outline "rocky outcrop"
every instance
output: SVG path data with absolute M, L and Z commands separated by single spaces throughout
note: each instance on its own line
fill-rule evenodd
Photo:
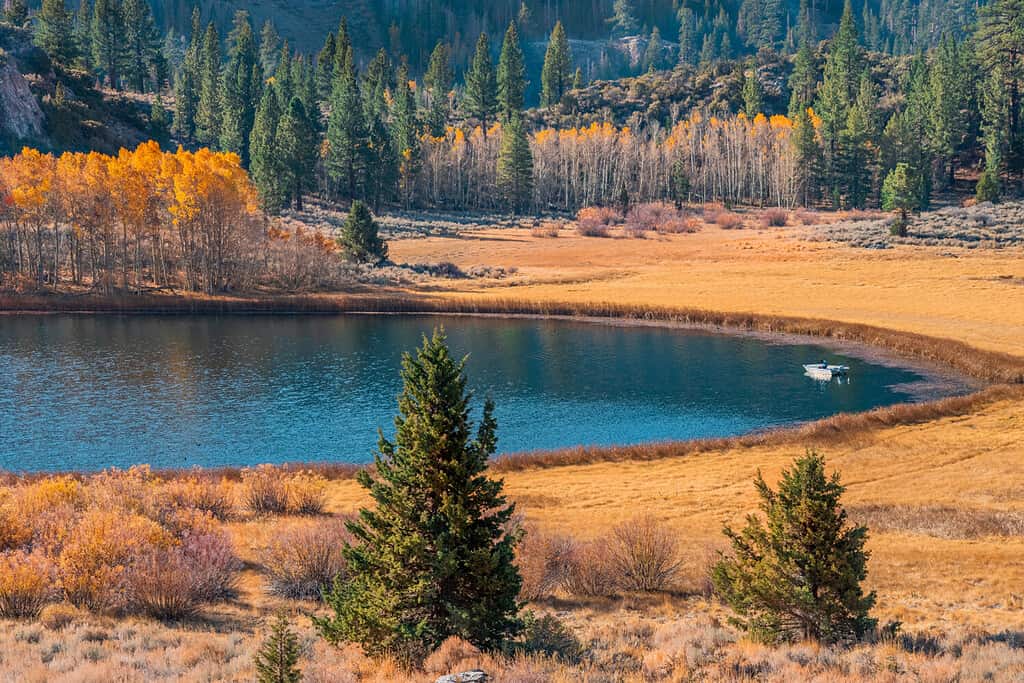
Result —
M 17 141 L 35 141 L 44 137 L 44 114 L 26 79 L 12 63 L 8 62 L 0 66 L 0 136 Z

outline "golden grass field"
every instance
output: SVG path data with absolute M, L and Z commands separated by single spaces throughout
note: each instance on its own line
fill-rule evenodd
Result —
M 757 505 L 751 480 L 759 468 L 770 483 L 806 447 L 818 447 L 849 488 L 845 500 L 852 517 L 872 524 L 868 586 L 879 593 L 875 617 L 903 622 L 905 631 L 955 641 L 969 633 L 987 634 L 956 655 L 919 653 L 884 644 L 833 655 L 809 644 L 776 651 L 723 635 L 723 608 L 697 594 L 547 604 L 595 648 L 595 662 L 625 653 L 643 662 L 639 673 L 626 676 L 587 674 L 526 663 L 505 665 L 498 680 L 800 680 L 814 676 L 818 680 L 1024 680 L 1024 654 L 1001 643 L 1024 632 L 1024 531 L 993 532 L 993 520 L 1024 516 L 1024 399 L 1011 397 L 985 403 L 965 414 L 897 426 L 872 428 L 819 442 L 755 445 L 638 462 L 602 462 L 501 472 L 508 493 L 528 519 L 547 531 L 597 537 L 621 522 L 648 512 L 677 530 L 687 565 L 684 573 L 698 582 L 715 550 L 724 547 L 722 524 L 738 525 Z M 390 246 L 392 260 L 411 263 L 450 261 L 465 269 L 480 265 L 516 270 L 502 280 L 443 280 L 426 290 L 399 293 L 436 300 L 506 300 L 656 306 L 817 318 L 870 325 L 959 341 L 985 350 L 1024 356 L 1024 251 L 915 247 L 873 251 L 802 240 L 802 228 L 725 231 L 707 225 L 700 233 L 642 238 L 583 238 L 565 228 L 557 238 L 533 237 L 527 229 L 480 230 L 453 237 L 395 240 Z M 247 662 L 263 618 L 283 604 L 265 593 L 258 557 L 280 522 L 256 518 L 229 524 L 247 567 L 237 604 L 217 610 L 206 627 L 181 630 L 131 622 L 102 624 L 119 653 L 91 664 L 83 654 L 56 659 L 66 670 L 57 676 L 53 665 L 32 664 L 30 680 L 111 680 L 132 665 L 127 650 L 145 652 L 147 671 L 189 672 L 186 680 L 245 680 L 252 672 Z M 331 654 L 309 634 L 308 621 L 301 619 L 310 680 L 405 680 L 405 674 L 364 661 L 350 651 Z M 343 477 L 328 482 L 328 509 L 335 513 L 353 512 L 368 499 L 355 481 Z M 12 656 L 59 641 L 57 633 L 13 635 Z M 17 681 L 11 659 L 0 664 L 0 678 Z M 81 625 L 64 637 L 87 640 Z M 335 678 L 332 661 L 351 673 Z

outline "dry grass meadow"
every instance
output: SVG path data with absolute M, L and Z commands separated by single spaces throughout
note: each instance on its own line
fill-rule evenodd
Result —
M 439 674 L 480 665 L 502 681 L 793 680 L 920 681 L 1024 681 L 1024 394 L 1012 388 L 940 417 L 923 416 L 900 424 L 874 423 L 836 434 L 818 431 L 805 439 L 739 443 L 703 450 L 661 450 L 657 459 L 509 469 L 499 473 L 528 523 L 548 533 L 587 539 L 601 537 L 622 521 L 649 514 L 675 532 L 684 565 L 671 592 L 583 598 L 557 590 L 532 608 L 561 618 L 588 650 L 576 664 L 532 656 L 499 661 L 455 643 L 432 659 L 431 671 L 405 675 L 392 665 L 368 662 L 356 650 L 332 650 L 316 640 L 305 617 L 317 604 L 278 597 L 268 590 L 267 546 L 287 528 L 313 524 L 307 517 L 241 515 L 226 523 L 244 565 L 237 598 L 205 609 L 199 619 L 175 624 L 71 614 L 67 624 L 5 621 L 0 649 L 0 681 L 252 680 L 251 655 L 262 634 L 264 619 L 282 608 L 292 614 L 307 650 L 303 662 L 309 681 L 433 680 Z M 522 301 L 653 306 L 814 318 L 876 326 L 962 342 L 979 349 L 1024 358 L 1024 250 L 905 246 L 879 251 L 804 239 L 803 227 L 724 230 L 706 224 L 696 233 L 582 238 L 574 230 L 474 229 L 452 236 L 397 240 L 390 247 L 395 262 L 451 262 L 464 270 L 482 265 L 515 273 L 500 279 L 439 280 L 419 290 L 395 292 L 432 301 Z M 806 447 L 816 447 L 842 475 L 850 516 L 872 526 L 868 585 L 879 593 L 875 617 L 902 622 L 902 636 L 840 650 L 807 643 L 772 649 L 746 641 L 727 625 L 724 609 L 707 594 L 706 568 L 723 543 L 722 524 L 738 524 L 757 505 L 751 480 L 759 468 L 770 483 Z M 326 512 L 337 516 L 355 511 L 367 499 L 352 478 L 341 476 L 326 482 Z

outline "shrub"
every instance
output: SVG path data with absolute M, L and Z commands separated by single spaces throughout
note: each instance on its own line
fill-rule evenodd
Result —
M 538 238 L 558 238 L 561 227 L 559 223 L 554 221 L 546 221 L 546 222 L 535 225 L 531 228 L 531 236 Z
M 254 468 L 242 469 L 241 476 L 243 487 L 243 497 L 246 505 L 252 512 L 267 514 L 284 514 L 288 509 L 288 492 L 286 484 L 278 469 L 270 465 L 260 465 Z
M 626 223 L 627 232 L 640 233 L 636 236 L 642 236 L 645 231 L 662 231 L 662 226 L 671 221 L 675 221 L 682 217 L 673 205 L 663 202 L 650 202 L 648 203 L 640 204 L 632 208 L 627 216 Z
M 120 606 L 123 596 L 121 589 L 124 575 L 127 569 L 136 558 L 145 556 L 157 549 L 167 548 L 173 543 L 170 535 L 156 522 L 138 515 L 104 510 L 90 510 L 84 514 L 65 544 L 59 560 L 60 579 L 67 597 L 73 604 L 96 610 L 107 610 Z
M 322 589 L 331 585 L 337 577 L 344 577 L 345 569 L 342 547 L 350 536 L 343 519 L 331 519 L 312 524 L 294 526 L 276 534 L 274 540 L 266 550 L 262 561 L 268 573 L 270 592 L 283 597 L 299 599 L 315 599 L 320 597 Z
M 703 220 L 707 223 L 716 223 L 719 215 L 720 214 L 726 211 L 723 205 L 719 203 L 706 203 L 703 208 Z
M 185 478 L 168 480 L 161 487 L 161 496 L 166 504 L 175 508 L 189 508 L 209 513 L 219 520 L 229 519 L 235 511 L 234 494 L 232 484 L 224 479 L 217 481 L 202 477 L 192 476 Z
M 577 215 L 577 232 L 580 236 L 601 237 L 608 237 L 610 226 L 617 223 L 620 219 L 619 215 L 611 208 L 603 207 L 587 207 L 580 210 Z
M 54 476 L 43 478 L 29 484 L 18 487 L 14 492 L 13 501 L 20 515 L 35 515 L 57 507 L 69 506 L 73 508 L 80 508 L 83 503 L 83 487 L 80 481 L 68 476 Z
M 16 512 L 5 505 L 0 508 L 0 552 L 18 548 L 26 544 L 32 539 L 33 531 L 25 516 Z
M 83 615 L 79 609 L 68 603 L 47 604 L 39 613 L 37 620 L 44 627 L 51 630 L 60 630 L 81 619 Z
M 123 582 L 124 599 L 128 610 L 161 619 L 177 619 L 195 615 L 202 604 L 226 597 L 233 592 L 240 564 L 235 556 L 228 535 L 223 533 L 188 537 L 178 546 L 165 549 L 156 549 L 137 559 L 126 573 Z
M 89 479 L 88 483 L 84 488 L 85 493 L 83 507 L 93 510 L 97 509 L 108 510 L 125 510 L 145 516 L 155 516 L 154 507 L 157 502 L 153 494 L 155 489 L 156 480 L 147 464 L 123 470 L 114 468 L 95 475 Z
M 779 208 L 770 208 L 765 210 L 761 213 L 760 220 L 763 227 L 783 227 L 788 224 L 789 214 L 785 209 Z
M 516 561 L 522 580 L 519 596 L 521 600 L 529 602 L 549 597 L 563 582 L 568 564 L 570 562 L 573 549 L 572 541 L 568 538 L 551 535 L 531 526 L 527 528 L 516 549 Z
M 40 552 L 28 552 L 17 550 L 0 554 L 0 617 L 13 618 L 36 617 L 46 604 L 56 599 L 58 593 L 56 587 L 56 566 Z
M 744 222 L 742 216 L 733 212 L 724 210 L 717 213 L 714 221 L 716 225 L 722 229 L 729 230 L 743 228 Z
M 613 595 L 616 590 L 615 576 L 607 543 L 602 540 L 577 544 L 573 547 L 566 565 L 562 585 L 565 590 L 572 595 L 580 597 L 596 597 Z
M 460 663 L 479 657 L 481 652 L 478 648 L 467 641 L 457 636 L 451 636 L 442 642 L 435 651 L 426 658 L 423 664 L 424 671 L 431 674 L 446 674 L 453 671 Z
M 677 217 L 668 219 L 658 225 L 656 229 L 659 234 L 677 234 L 694 233 L 699 231 L 702 224 L 700 220 L 692 217 L 688 218 Z
M 530 654 L 536 654 L 552 657 L 558 657 L 570 662 L 578 661 L 583 652 L 583 648 L 580 642 L 566 625 L 554 615 L 546 614 L 538 617 L 531 612 L 525 612 L 523 620 L 524 629 L 520 646 L 523 651 Z
M 304 515 L 317 515 L 323 513 L 326 503 L 326 479 L 321 475 L 308 471 L 291 474 L 285 481 L 285 487 L 287 495 L 287 508 L 289 513 Z
M 737 613 L 734 623 L 762 641 L 812 639 L 827 642 L 848 641 L 869 633 L 877 623 L 867 615 L 875 600 L 873 593 L 865 595 L 860 586 L 866 575 L 866 527 L 850 525 L 839 501 L 844 490 L 837 473 L 826 478 L 824 459 L 811 451 L 782 474 L 778 491 L 772 490 L 758 473 L 755 483 L 767 521 L 751 515 L 745 528 L 737 533 L 726 526 L 725 533 L 732 543 L 732 555 L 722 559 L 712 571 L 716 591 Z
M 634 591 L 659 591 L 668 589 L 676 577 L 680 566 L 678 546 L 674 532 L 652 516 L 645 516 L 621 524 L 613 530 L 610 546 L 611 563 L 614 568 L 617 586 Z
M 800 209 L 794 214 L 794 218 L 803 225 L 808 226 L 818 224 L 821 220 L 820 216 L 817 211 L 806 209 Z
M 1000 199 L 1001 190 L 998 172 L 987 169 L 982 172 L 976 185 L 975 201 L 979 202 L 996 202 Z

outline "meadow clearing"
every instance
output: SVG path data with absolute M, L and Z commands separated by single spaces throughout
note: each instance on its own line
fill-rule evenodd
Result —
M 826 429 L 798 440 L 742 444 L 701 452 L 662 450 L 657 459 L 501 470 L 507 491 L 528 524 L 550 535 L 586 540 L 605 538 L 615 525 L 646 514 L 673 531 L 683 561 L 673 591 L 649 596 L 614 590 L 613 595 L 573 596 L 557 588 L 533 603 L 535 611 L 559 615 L 590 653 L 575 664 L 534 656 L 501 662 L 454 643 L 413 680 L 481 665 L 499 680 L 1020 680 L 1024 675 L 1024 433 L 1024 395 L 1012 387 L 947 415 L 831 433 Z M 566 227 L 554 238 L 537 236 L 528 228 L 474 229 L 456 235 L 392 241 L 395 262 L 451 262 L 463 270 L 480 266 L 515 270 L 501 279 L 442 279 L 424 288 L 393 293 L 434 302 L 558 302 L 650 306 L 813 318 L 861 324 L 955 340 L 986 351 L 1024 356 L 1024 253 L 1018 246 L 1004 249 L 904 246 L 878 251 L 806 239 L 806 227 L 728 230 L 706 224 L 696 233 L 603 238 L 582 237 Z M 845 650 L 802 644 L 773 649 L 744 641 L 726 622 L 727 612 L 708 595 L 706 572 L 716 550 L 725 548 L 722 524 L 738 525 L 757 505 L 751 480 L 759 468 L 769 483 L 808 446 L 818 449 L 849 487 L 844 500 L 853 519 L 871 526 L 868 586 L 879 594 L 875 615 L 881 622 L 901 621 L 901 635 Z M 324 519 L 246 512 L 242 483 L 225 484 L 239 511 L 224 522 L 243 563 L 235 599 L 205 607 L 197 619 L 172 624 L 71 613 L 65 624 L 8 622 L 0 665 L 3 680 L 248 680 L 266 617 L 282 609 L 293 615 L 304 645 L 307 680 L 403 680 L 410 677 L 390 665 L 370 662 L 351 649 L 335 650 L 317 641 L 304 615 L 318 609 L 316 603 L 282 598 L 267 590 L 267 548 L 286 529 L 326 523 Z M 352 513 L 368 500 L 355 481 L 343 474 L 323 482 L 324 511 L 331 516 Z

